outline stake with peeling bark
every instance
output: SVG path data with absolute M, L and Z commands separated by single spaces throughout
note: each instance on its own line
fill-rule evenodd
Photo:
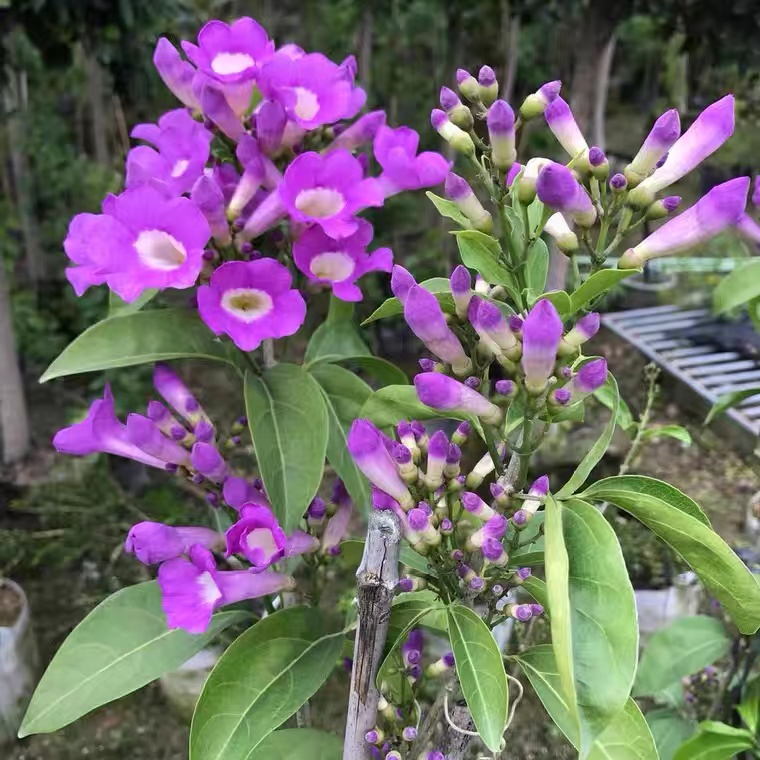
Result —
M 372 757 L 370 747 L 365 740 L 365 734 L 375 727 L 379 692 L 375 684 L 377 674 L 384 650 L 395 588 L 398 583 L 398 568 L 401 532 L 398 518 L 391 511 L 376 511 L 371 516 L 362 561 L 357 572 L 358 624 L 356 635 L 344 748 L 343 760 L 368 760 Z

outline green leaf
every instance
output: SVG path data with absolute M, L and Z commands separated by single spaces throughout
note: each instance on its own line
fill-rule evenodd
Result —
M 128 303 L 122 299 L 113 291 L 109 291 L 109 304 L 108 317 L 121 316 L 139 311 L 146 305 L 155 298 L 159 291 L 158 289 L 145 289 L 140 296 L 131 303 Z
M 687 429 L 678 425 L 665 425 L 647 428 L 643 431 L 642 436 L 645 440 L 652 439 L 656 439 L 662 437 L 670 437 L 678 440 L 688 446 L 692 443 L 691 435 Z
M 369 511 L 371 504 L 370 484 L 356 466 L 347 449 L 347 434 L 352 423 L 359 415 L 363 405 L 372 393 L 372 389 L 362 380 L 344 368 L 329 364 L 323 364 L 312 367 L 311 372 L 323 392 L 329 424 L 326 454 L 328 460 L 344 483 L 354 503 L 365 513 Z
M 545 541 L 543 535 L 536 541 L 520 548 L 510 556 L 509 568 L 512 568 L 541 566 L 545 564 L 545 550 L 544 552 Z M 540 515 L 544 513 L 539 513 L 533 517 L 532 523 Z
M 444 312 L 454 314 L 455 310 L 453 299 L 450 290 L 450 283 L 448 278 L 436 277 L 419 283 L 421 286 L 435 295 Z M 379 307 L 366 319 L 361 324 L 365 326 L 377 320 L 403 314 L 404 308 L 400 300 L 394 297 L 387 300 Z
M 742 719 L 752 733 L 756 735 L 760 722 L 760 677 L 755 677 L 746 686 L 742 695 L 742 702 L 736 707 Z
M 628 699 L 623 709 L 617 712 L 608 726 L 594 743 L 588 755 L 588 760 L 658 760 L 655 744 L 644 717 L 633 700 Z M 530 648 L 516 658 L 539 698 L 554 722 L 575 747 L 579 749 L 579 737 L 570 706 L 563 694 L 558 670 L 551 645 L 541 645 Z
M 608 409 L 613 410 L 616 396 L 612 375 L 609 374 L 604 384 L 594 392 L 594 398 Z M 624 432 L 628 432 L 635 424 L 631 411 L 624 399 L 618 397 L 617 424 Z
M 390 361 L 374 356 L 352 356 L 341 359 L 340 363 L 349 365 L 365 372 L 376 380 L 381 386 L 392 385 L 400 385 L 409 384 L 409 380 L 405 372 Z
M 304 360 L 307 365 L 327 361 L 333 362 L 352 357 L 371 356 L 371 352 L 361 337 L 353 321 L 353 305 L 331 296 L 329 311 L 327 319 L 314 332 L 308 344 L 305 355 Z
M 611 384 L 612 402 L 610 418 L 600 436 L 579 464 L 571 477 L 556 495 L 556 499 L 564 499 L 576 492 L 585 482 L 593 469 L 603 457 L 608 448 L 614 434 L 618 416 L 619 394 L 617 383 L 613 375 L 608 373 L 607 382 Z
M 418 399 L 415 387 L 410 385 L 392 385 L 376 390 L 363 406 L 360 416 L 369 419 L 380 428 L 387 428 L 404 419 L 417 419 L 421 420 L 450 418 L 470 421 L 476 431 L 482 436 L 482 425 L 477 417 L 435 410 L 422 404 Z
M 201 635 L 192 635 L 177 629 L 168 629 L 161 605 L 161 594 L 156 582 L 147 582 L 122 589 L 101 602 L 69 635 L 61 646 L 38 684 L 19 731 L 19 737 L 55 731 L 71 723 L 97 707 L 130 693 L 183 664 L 189 658 L 208 645 L 213 638 L 230 625 L 244 621 L 250 617 L 247 613 L 236 611 L 221 612 L 213 616 L 208 631 Z
M 544 607 L 547 618 L 550 617 L 550 612 L 547 587 L 545 582 L 538 578 L 531 575 L 521 583 L 521 586 L 536 602 Z
M 577 290 L 570 294 L 571 306 L 571 313 L 575 313 L 583 308 L 592 301 L 627 277 L 640 273 L 640 269 L 603 269 L 590 276 Z
M 674 755 L 673 760 L 727 760 L 734 757 L 740 752 L 754 748 L 755 744 L 752 734 L 745 729 L 734 728 L 725 724 L 718 724 L 707 721 L 700 724 L 700 732 L 695 736 L 681 745 Z
M 328 438 L 328 412 L 323 392 L 314 378 L 301 366 L 282 363 L 258 376 L 247 372 L 245 386 L 245 403 L 257 462 L 269 497 L 280 522 L 287 533 L 296 528 L 322 481 Z
M 561 318 L 566 319 L 572 312 L 572 303 L 569 295 L 564 291 L 551 291 L 542 294 L 541 298 L 550 301 L 555 307 Z
M 503 253 L 497 240 L 491 236 L 476 230 L 465 230 L 454 233 L 457 241 L 461 259 L 465 266 L 477 270 L 489 284 L 503 286 L 516 302 L 520 303 L 520 290 L 514 277 L 502 262 Z
M 583 501 L 573 499 L 563 503 L 547 500 L 546 531 L 546 568 L 553 647 L 561 672 L 565 672 L 563 683 L 567 684 L 568 671 L 574 682 L 566 692 L 571 703 L 574 695 L 577 704 L 583 755 L 626 703 L 635 677 L 638 652 L 638 632 L 634 594 L 617 537 L 609 523 L 597 509 Z M 555 599 L 558 595 L 551 584 L 559 578 L 559 586 L 567 589 L 567 595 L 555 610 Z M 560 567 L 554 567 L 553 552 L 560 551 Z M 566 552 L 567 578 L 563 577 L 564 561 L 561 552 Z M 563 534 L 557 535 L 558 524 Z
M 53 362 L 41 377 L 40 382 L 46 382 L 55 378 L 82 373 L 182 358 L 196 358 L 216 360 L 233 364 L 231 345 L 220 342 L 200 319 L 189 311 L 178 309 L 145 310 L 118 316 L 110 317 L 90 327 L 72 342 Z
M 641 484 L 648 480 L 637 476 L 622 476 L 604 479 L 593 484 L 582 494 L 581 498 L 610 502 L 630 513 L 679 553 L 697 574 L 710 593 L 724 606 L 742 633 L 751 635 L 760 627 L 760 587 L 752 574 L 726 543 L 703 521 L 689 511 L 688 503 L 680 498 L 667 500 L 664 485 L 655 480 L 655 492 L 641 492 Z
M 449 636 L 455 659 L 457 672 L 463 693 L 477 730 L 484 743 L 491 751 L 496 752 L 500 749 L 507 718 L 508 700 L 508 686 L 501 653 L 488 627 L 478 614 L 461 604 L 452 604 L 447 610 Z
M 543 293 L 546 283 L 548 273 L 549 259 L 549 254 L 547 246 L 543 240 L 539 238 L 533 242 L 528 250 L 527 255 L 525 275 L 527 287 L 532 290 Z
M 225 652 L 206 681 L 194 713 L 190 736 L 190 760 L 247 760 L 266 738 L 312 696 L 328 677 L 341 653 L 344 637 L 343 631 L 327 631 L 321 613 L 314 608 L 294 607 L 279 611 L 265 618 L 242 634 Z
M 634 696 L 655 696 L 675 683 L 711 664 L 727 653 L 731 642 L 721 621 L 715 618 L 704 616 L 679 617 L 666 627 L 654 633 L 648 641 L 641 658 L 634 689 Z
M 646 719 L 657 747 L 660 760 L 673 760 L 674 755 L 679 746 L 693 736 L 696 730 L 696 723 L 679 715 L 675 710 L 666 708 L 652 711 L 646 714 Z
M 270 733 L 250 756 L 246 760 L 303 760 L 307 758 L 311 760 L 338 760 L 342 757 L 343 739 L 333 734 L 318 730 L 306 728 L 284 729 Z
M 722 395 L 715 401 L 706 418 L 704 424 L 708 425 L 718 416 L 728 409 L 738 405 L 743 401 L 759 394 L 760 394 L 760 386 L 757 387 L 728 393 Z
M 760 296 L 760 261 L 754 259 L 745 265 L 735 269 L 720 281 L 713 293 L 713 310 L 719 314 L 738 307 Z
M 434 205 L 441 216 L 448 218 L 454 221 L 463 228 L 470 229 L 472 225 L 469 220 L 459 209 L 455 202 L 440 197 L 431 192 L 427 191 L 426 195 Z

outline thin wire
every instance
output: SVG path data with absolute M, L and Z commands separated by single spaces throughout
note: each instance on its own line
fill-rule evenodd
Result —
M 519 689 L 519 693 L 516 699 L 513 701 L 509 716 L 505 728 L 505 732 L 508 730 L 514 717 L 516 709 L 524 694 L 524 688 L 520 681 L 507 673 L 506 675 L 508 680 L 515 683 Z
M 448 694 L 444 694 L 444 711 L 445 717 L 450 727 L 459 733 L 464 735 L 476 737 L 479 736 L 479 732 L 474 732 L 460 728 L 453 723 L 450 717 L 448 709 Z

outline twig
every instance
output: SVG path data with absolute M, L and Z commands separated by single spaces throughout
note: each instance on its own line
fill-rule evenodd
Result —
M 398 518 L 391 511 L 378 511 L 371 514 L 363 557 L 357 573 L 358 595 L 358 618 L 344 747 L 344 760 L 370 760 L 372 747 L 365 741 L 365 734 L 375 727 L 379 692 L 375 683 L 386 640 L 394 591 L 398 583 L 398 566 L 401 534 Z

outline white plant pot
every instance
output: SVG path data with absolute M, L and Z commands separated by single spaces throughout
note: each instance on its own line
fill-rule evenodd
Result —
M 15 740 L 27 705 L 35 685 L 35 674 L 37 662 L 37 649 L 31 628 L 28 602 L 22 589 L 10 580 L 0 579 L 0 595 L 14 594 L 18 601 L 18 610 L 14 612 L 14 620 L 0 621 L 0 745 L 10 742 Z
M 222 654 L 222 650 L 214 647 L 207 647 L 194 655 L 179 668 L 160 677 L 160 685 L 163 694 L 176 714 L 189 723 L 206 679 Z
M 646 637 L 665 627 L 679 617 L 697 615 L 703 596 L 703 591 L 695 573 L 689 571 L 681 574 L 674 579 L 674 585 L 666 589 L 658 590 L 635 590 L 635 596 L 640 635 Z

